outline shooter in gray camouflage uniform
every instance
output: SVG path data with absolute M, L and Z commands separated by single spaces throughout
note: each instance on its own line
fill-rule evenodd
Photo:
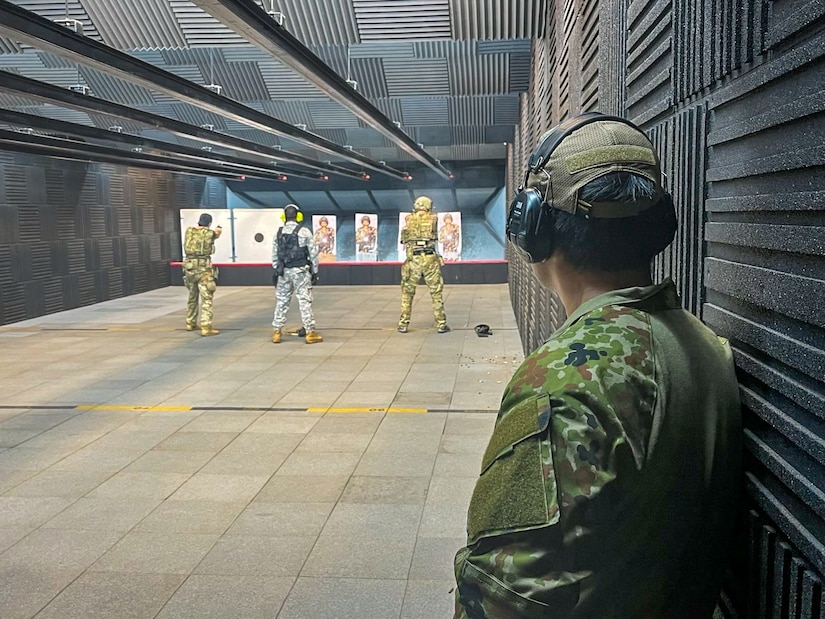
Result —
M 456 619 L 710 619 L 720 587 L 727 543 L 732 534 L 741 481 L 740 405 L 730 346 L 682 308 L 673 282 L 651 284 L 650 260 L 672 240 L 676 222 L 671 200 L 662 187 L 659 159 L 644 133 L 629 124 L 589 116 L 587 124 L 569 123 L 555 135 L 545 135 L 531 162 L 524 189 L 512 206 L 507 235 L 528 257 L 539 283 L 558 292 L 568 315 L 566 322 L 519 367 L 505 391 L 468 512 L 468 545 L 456 554 Z M 542 209 L 543 228 L 527 215 L 529 205 Z M 550 155 L 541 146 L 556 145 Z
M 303 325 L 306 332 L 305 343 L 310 344 L 322 342 L 323 338 L 315 329 L 315 321 L 312 309 L 312 285 L 318 282 L 319 262 L 319 252 L 312 233 L 300 224 L 303 220 L 303 215 L 298 206 L 290 203 L 284 210 L 284 226 L 278 231 L 273 239 L 272 252 L 272 266 L 275 271 L 273 279 L 276 283 L 276 306 L 272 324 L 273 328 L 272 343 L 281 343 L 282 334 L 293 292 L 297 297 Z

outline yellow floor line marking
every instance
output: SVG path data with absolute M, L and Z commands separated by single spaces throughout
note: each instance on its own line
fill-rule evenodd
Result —
M 119 410 L 152 411 L 187 411 L 192 410 L 192 407 L 184 406 L 151 406 L 129 405 L 112 405 L 102 404 L 100 405 L 79 405 L 74 408 L 77 410 Z
M 388 408 L 381 408 L 377 407 L 373 408 L 363 407 L 350 407 L 346 408 L 307 408 L 305 412 L 312 413 L 427 413 L 428 409 L 424 408 L 398 408 L 394 407 Z

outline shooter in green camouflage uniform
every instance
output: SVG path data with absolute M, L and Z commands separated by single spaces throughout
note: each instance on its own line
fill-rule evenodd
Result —
M 554 213 L 546 259 L 531 257 L 537 280 L 558 293 L 569 315 L 565 323 L 519 367 L 505 391 L 468 512 L 468 545 L 457 553 L 455 564 L 457 582 L 455 619 L 581 618 L 586 619 L 710 619 L 719 590 L 726 547 L 732 532 L 741 480 L 741 434 L 738 389 L 729 345 L 682 308 L 672 281 L 651 285 L 649 261 L 671 240 L 676 223 L 671 201 L 663 199 L 658 158 L 643 133 L 627 125 L 599 120 L 576 130 L 562 140 L 540 174 L 529 174 L 526 185 L 537 189 Z M 654 203 L 640 208 L 641 194 Z M 590 218 L 574 214 L 584 206 Z
M 215 250 L 214 241 L 222 234 L 222 228 L 218 225 L 214 231 L 210 229 L 212 218 L 208 213 L 202 213 L 199 219 L 197 227 L 188 227 L 185 233 L 184 242 L 185 257 L 183 264 L 183 280 L 189 292 L 187 303 L 186 330 L 193 331 L 200 325 L 202 337 L 216 335 L 220 332 L 212 327 L 213 314 L 212 309 L 212 301 L 216 286 L 216 269 L 212 266 L 211 257 Z M 200 298 L 200 321 L 198 321 L 198 310 Z
M 432 212 L 432 200 L 425 196 L 415 199 L 413 212 L 401 232 L 401 241 L 405 248 L 406 257 L 401 270 L 401 287 L 402 291 L 401 314 L 397 330 L 402 333 L 407 333 L 411 315 L 412 303 L 419 280 L 423 276 L 431 295 L 434 314 L 438 333 L 445 333 L 451 330 L 446 321 L 443 299 L 443 280 L 440 269 L 444 262 L 436 250 L 437 230 L 437 216 Z

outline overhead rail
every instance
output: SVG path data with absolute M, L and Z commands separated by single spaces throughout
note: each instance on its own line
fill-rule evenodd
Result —
M 327 180 L 327 176 L 321 173 L 311 173 L 286 167 L 266 167 L 261 163 L 207 150 L 201 150 L 194 148 L 120 132 L 114 126 L 108 130 L 0 108 L 0 121 L 23 128 L 31 128 L 51 133 L 55 133 L 103 141 L 108 141 L 143 149 L 152 149 L 178 155 L 188 160 L 208 162 L 221 165 L 224 169 L 241 175 L 259 172 L 269 175 L 275 174 L 284 177 L 277 180 L 287 180 L 288 176 L 292 176 L 316 180 Z
M 134 84 L 154 90 L 264 132 L 285 137 L 307 146 L 361 165 L 375 171 L 404 179 L 409 178 L 408 174 L 316 135 L 218 94 L 209 89 L 82 35 L 5 0 L 0 0 L 0 33 L 10 38 L 86 65 Z
M 70 90 L 12 73 L 0 72 L 0 91 L 12 92 L 33 99 L 70 108 L 88 113 L 97 113 L 139 123 L 155 129 L 167 131 L 177 136 L 194 139 L 215 146 L 219 146 L 250 154 L 261 156 L 276 160 L 285 160 L 315 169 L 361 180 L 367 178 L 364 173 L 331 163 L 318 161 L 305 156 L 271 147 L 179 121 Z
M 421 147 L 380 110 L 287 30 L 253 0 L 191 0 L 197 5 L 244 38 L 265 50 L 309 81 L 320 90 L 349 110 L 367 124 L 382 134 L 411 156 L 423 163 L 445 178 L 453 178 L 451 172 Z
M 206 175 L 237 180 L 239 176 L 237 172 L 228 171 L 216 164 L 210 172 L 205 171 L 213 166 L 206 164 L 188 165 L 174 158 L 145 153 L 129 152 L 88 143 L 65 139 L 43 136 L 0 129 L 0 148 L 8 151 L 39 155 L 86 162 L 99 162 L 189 174 Z M 258 176 L 278 181 L 282 180 L 279 175 L 262 176 L 257 173 L 250 172 L 249 176 Z

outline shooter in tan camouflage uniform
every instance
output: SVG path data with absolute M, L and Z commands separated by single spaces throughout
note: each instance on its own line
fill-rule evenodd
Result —
M 423 276 L 431 295 L 434 314 L 438 333 L 445 333 L 451 331 L 446 321 L 443 299 L 443 278 L 440 270 L 443 263 L 441 256 L 436 252 L 437 228 L 437 216 L 432 212 L 432 200 L 425 196 L 415 199 L 413 211 L 401 233 L 401 241 L 405 248 L 406 257 L 401 270 L 401 287 L 402 291 L 401 314 L 397 330 L 402 333 L 406 333 L 410 322 L 412 305 L 418 282 Z
M 215 251 L 214 242 L 223 233 L 220 225 L 215 230 L 209 229 L 213 218 L 207 213 L 202 213 L 199 219 L 197 227 L 188 227 L 185 233 L 184 242 L 185 257 L 183 264 L 183 280 L 189 292 L 187 303 L 186 330 L 193 331 L 200 327 L 202 336 L 218 335 L 219 331 L 212 328 L 213 313 L 212 308 L 213 295 L 216 289 L 217 269 L 212 265 L 211 256 Z M 198 307 L 200 299 L 200 321 L 198 321 Z

